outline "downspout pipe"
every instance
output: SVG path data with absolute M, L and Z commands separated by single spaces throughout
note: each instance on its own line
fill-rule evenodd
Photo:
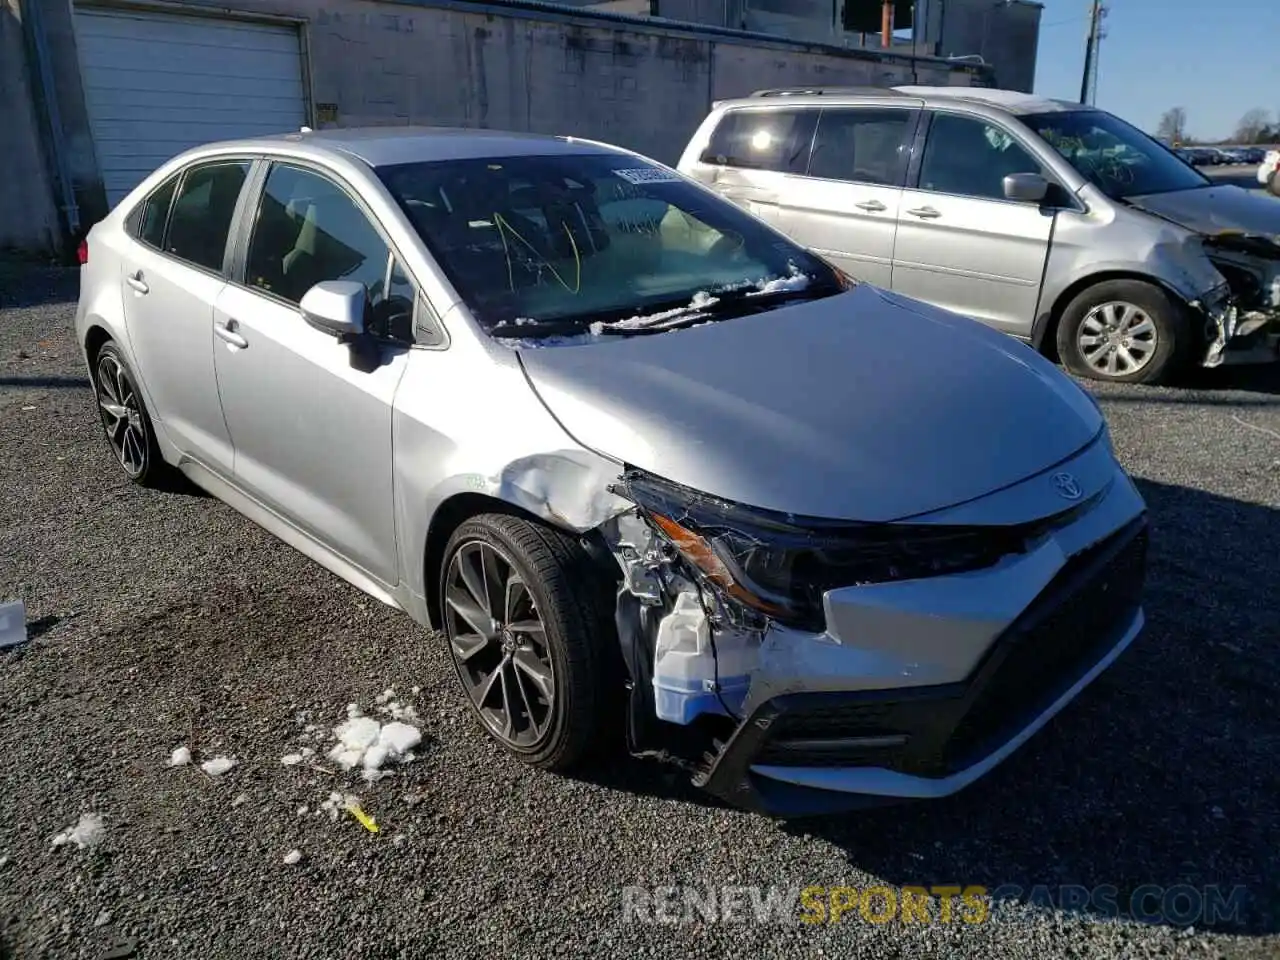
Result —
M 81 228 L 80 215 L 67 162 L 66 142 L 53 75 L 50 52 L 43 23 L 40 0 L 22 0 L 23 23 L 31 61 L 34 67 L 33 85 L 43 114 L 44 150 L 47 159 L 52 161 L 58 194 L 61 201 L 59 208 L 64 234 L 64 247 L 70 248 L 78 238 Z

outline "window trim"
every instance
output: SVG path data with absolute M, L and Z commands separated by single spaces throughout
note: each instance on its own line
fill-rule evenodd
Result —
M 1034 209 L 1071 210 L 1083 212 L 1087 209 L 1076 195 L 1065 186 L 1042 155 L 1042 151 L 1023 134 L 1006 123 L 982 114 L 960 109 L 929 107 L 923 111 L 925 115 L 917 127 L 910 165 L 905 184 L 905 189 L 936 196 L 996 203 L 1017 207 L 1031 207 L 1029 203 L 1009 199 L 933 190 L 921 186 L 920 181 L 925 151 L 936 117 L 943 115 L 954 116 L 992 126 L 1009 136 L 1030 156 L 1039 163 L 1053 193 L 1056 187 L 1058 203 L 1049 198 Z
M 813 145 L 822 109 L 821 105 L 801 105 L 787 107 L 769 106 L 765 107 L 751 106 L 732 108 L 723 112 L 710 133 L 706 146 L 699 155 L 697 162 L 720 169 L 729 169 L 763 173 L 770 173 L 782 176 L 806 176 L 811 161 Z M 785 112 L 813 114 L 814 118 L 808 137 L 808 144 L 802 150 L 804 158 L 803 171 L 779 170 L 764 166 L 753 166 L 730 162 L 721 163 L 709 158 L 720 155 L 713 153 L 711 145 L 719 131 L 730 118 L 735 118 L 746 114 L 777 115 Z
M 235 243 L 230 244 L 226 278 L 228 282 L 245 291 L 292 310 L 302 320 L 300 305 L 281 296 L 248 283 L 246 278 L 247 260 L 260 211 L 261 200 L 271 171 L 275 166 L 291 167 L 324 179 L 342 191 L 371 225 L 389 251 L 383 277 L 389 276 L 394 264 L 398 262 L 415 287 L 414 328 L 416 334 L 419 307 L 418 303 L 426 298 L 424 286 L 380 221 L 348 181 L 339 174 L 321 165 L 299 157 L 276 155 L 261 155 L 254 158 L 256 174 L 246 181 L 247 190 L 242 192 L 242 205 L 236 210 Z M 420 349 L 443 350 L 449 347 L 451 339 L 435 308 L 431 307 L 434 328 L 440 331 L 442 343 L 438 345 L 410 343 L 379 337 L 379 342 Z
M 901 190 L 906 186 L 914 157 L 915 146 L 924 111 L 920 106 L 892 105 L 876 103 L 864 105 L 858 104 L 841 104 L 816 108 L 820 112 L 815 124 L 808 152 L 808 161 L 805 172 L 788 174 L 794 177 L 801 177 L 818 182 L 884 189 Z M 883 184 L 851 179 L 820 176 L 812 173 L 812 162 L 818 134 L 821 129 L 822 115 L 829 112 L 850 111 L 890 111 L 908 111 L 909 116 L 899 147 L 899 159 L 896 165 L 895 177 L 896 183 Z
M 152 196 L 171 181 L 176 181 L 161 237 L 163 247 L 157 247 L 143 240 L 137 235 L 129 233 L 130 238 L 145 248 L 163 257 L 167 260 L 211 276 L 227 280 L 228 256 L 236 231 L 238 216 L 248 188 L 251 184 L 255 158 L 249 155 L 231 154 L 230 155 L 199 158 L 184 166 L 160 183 L 132 208 L 126 218 L 132 217 Z M 224 242 L 222 263 L 216 270 L 177 255 L 167 249 L 173 209 L 189 174 L 199 168 L 228 164 L 243 163 L 248 166 L 244 182 L 241 186 L 228 226 L 227 236 Z

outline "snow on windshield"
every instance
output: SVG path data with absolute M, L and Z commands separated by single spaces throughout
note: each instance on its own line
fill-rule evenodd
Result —
M 666 321 L 685 320 L 716 305 L 721 300 L 716 294 L 735 293 L 746 289 L 748 297 L 804 290 L 811 282 L 811 277 L 792 265 L 786 277 L 762 278 L 753 282 L 723 286 L 711 291 L 697 291 L 687 305 L 656 313 L 640 314 L 606 324 L 601 322 L 592 323 L 584 333 L 555 337 L 495 338 L 498 342 L 511 348 L 541 348 L 582 345 L 597 342 L 611 335 L 608 331 L 624 332 L 632 330 L 661 329 Z M 517 326 L 534 325 L 540 321 L 530 318 L 517 318 L 512 322 Z

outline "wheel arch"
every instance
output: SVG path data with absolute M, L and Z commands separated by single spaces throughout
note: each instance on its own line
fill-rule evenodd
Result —
M 475 492 L 460 492 L 444 500 L 434 512 L 428 527 L 423 552 L 423 587 L 429 626 L 433 629 L 442 629 L 442 614 L 439 587 L 440 572 L 450 538 L 461 525 L 471 518 L 484 514 L 496 514 L 515 517 L 535 525 L 550 526 L 582 539 L 584 548 L 597 557 L 604 547 L 598 531 L 578 531 L 567 525 L 555 524 L 512 502 L 487 494 Z
M 1061 291 L 1047 310 L 1040 315 L 1033 330 L 1032 345 L 1049 359 L 1058 361 L 1056 341 L 1058 327 L 1068 305 L 1080 294 L 1091 287 L 1106 282 L 1124 280 L 1142 282 L 1163 290 L 1185 307 L 1189 307 L 1186 297 L 1171 284 L 1152 274 L 1130 269 L 1121 268 L 1091 273 L 1075 280 Z
M 92 323 L 88 328 L 84 336 L 83 348 L 86 361 L 92 374 L 99 353 L 104 345 L 114 339 L 111 333 L 102 325 L 98 323 Z

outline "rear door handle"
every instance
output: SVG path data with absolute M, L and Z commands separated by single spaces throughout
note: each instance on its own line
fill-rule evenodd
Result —
M 870 200 L 854 204 L 858 208 L 870 212 L 882 212 L 887 209 L 886 205 L 877 200 Z
M 135 291 L 140 294 L 145 294 L 149 292 L 149 286 L 143 278 L 142 272 L 140 270 L 126 277 L 126 283 Z
M 923 219 L 937 219 L 943 215 L 933 207 L 926 206 L 924 207 L 910 209 L 905 212 L 911 215 Z
M 243 349 L 249 347 L 249 342 L 237 332 L 239 325 L 234 319 L 230 319 L 224 324 L 215 323 L 214 334 L 233 347 Z

